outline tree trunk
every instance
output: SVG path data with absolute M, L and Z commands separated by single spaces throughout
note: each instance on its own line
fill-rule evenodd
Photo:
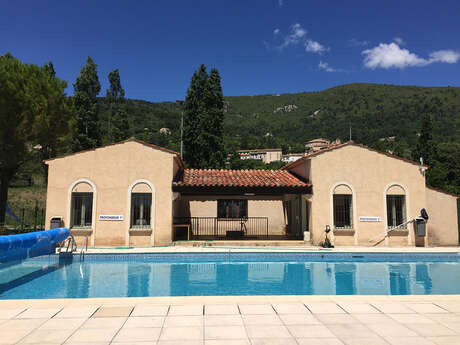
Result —
M 6 174 L 2 174 L 0 177 L 0 225 L 3 225 L 5 222 L 6 210 L 6 206 L 8 198 L 8 189 L 10 180 Z

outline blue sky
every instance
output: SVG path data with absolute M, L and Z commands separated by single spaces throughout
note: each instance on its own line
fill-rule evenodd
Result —
M 104 96 L 107 85 L 107 73 L 118 67 L 127 97 L 152 101 L 171 101 L 184 98 L 191 76 L 201 63 L 220 70 L 224 95 L 246 95 L 287 93 L 322 90 L 337 85 L 360 82 L 431 86 L 460 86 L 460 2 L 453 0 L 388 0 L 384 1 L 362 0 L 327 1 L 293 0 L 237 0 L 191 1 L 187 0 L 123 1 L 18 1 L 2 1 L 0 13 L 0 55 L 8 52 L 25 62 L 40 64 L 52 61 L 59 77 L 69 82 L 68 94 L 73 94 L 72 85 L 87 57 L 91 56 L 97 63 Z

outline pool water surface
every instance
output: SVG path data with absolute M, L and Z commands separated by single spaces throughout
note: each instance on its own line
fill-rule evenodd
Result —
M 456 253 L 435 254 L 379 253 L 260 253 L 251 253 L 126 254 L 114 255 L 100 254 L 87 254 L 81 261 L 78 255 L 68 258 L 51 255 L 30 259 L 14 264 L 0 266 L 0 299 L 116 297 L 239 295 L 361 295 L 460 294 L 460 256 Z

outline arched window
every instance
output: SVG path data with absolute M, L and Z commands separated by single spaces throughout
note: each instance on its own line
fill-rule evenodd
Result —
M 138 183 L 132 188 L 131 193 L 131 205 L 130 228 L 135 229 L 151 229 L 152 209 L 152 190 L 147 183 Z
M 394 228 L 400 226 L 406 222 L 406 194 L 404 189 L 399 185 L 392 185 L 387 189 L 386 194 L 387 221 L 388 228 Z M 406 228 L 403 225 L 402 228 Z
M 85 182 L 79 182 L 72 188 L 71 195 L 71 222 L 70 226 L 74 228 L 92 228 L 93 208 L 93 197 L 94 193 L 93 188 L 89 183 Z
M 338 229 L 353 229 L 353 193 L 351 188 L 347 185 L 343 184 L 339 184 L 334 188 L 333 193 L 333 213 L 334 227 Z

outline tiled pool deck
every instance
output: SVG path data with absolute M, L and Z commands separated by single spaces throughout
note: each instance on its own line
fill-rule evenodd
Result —
M 208 297 L 169 297 L 27 300 L 0 300 L 0 344 L 97 344 L 216 345 L 278 345 L 305 344 L 337 345 L 341 344 L 354 345 L 397 344 L 405 345 L 450 344 L 460 345 L 460 295 L 413 295 L 409 296 L 230 296 Z M 185 252 L 212 251 L 253 251 L 249 248 L 162 247 L 158 248 L 110 249 L 89 249 L 93 253 Z M 377 248 L 350 247 L 337 249 L 333 251 L 438 252 L 458 252 L 460 248 Z M 264 251 L 277 250 L 306 251 L 319 249 L 301 247 L 289 249 L 280 247 L 279 249 L 259 248 Z M 452 277 L 452 284 L 460 284 L 460 277 Z
M 331 345 L 345 344 L 351 345 L 400 344 L 406 345 L 449 344 L 460 344 L 460 295 L 444 296 L 278 296 L 141 298 L 39 300 L 20 300 L 0 301 L 0 344 L 123 344 L 190 345 L 194 344 L 217 345 L 261 344 L 268 345 L 312 344 Z

